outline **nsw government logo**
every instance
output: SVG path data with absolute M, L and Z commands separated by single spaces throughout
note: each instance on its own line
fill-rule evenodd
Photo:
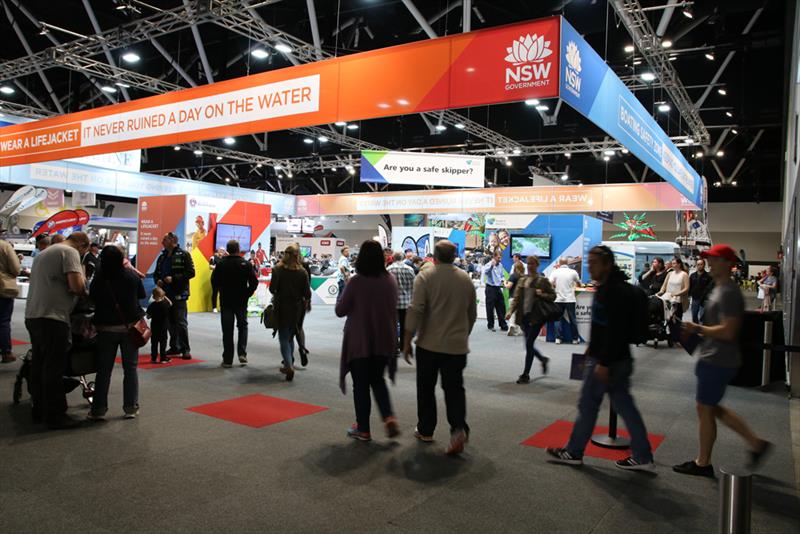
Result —
M 566 57 L 565 72 L 564 76 L 566 89 L 576 97 L 580 99 L 581 93 L 581 84 L 582 80 L 581 73 L 582 69 L 580 52 L 577 44 L 573 41 L 569 41 L 566 48 Z
M 550 41 L 545 41 L 544 36 L 526 34 L 513 41 L 512 46 L 505 48 L 508 54 L 504 59 L 513 66 L 507 66 L 505 72 L 505 90 L 513 90 L 534 87 L 547 87 L 550 82 L 549 76 L 552 65 L 552 60 L 544 61 L 553 54 L 550 45 Z

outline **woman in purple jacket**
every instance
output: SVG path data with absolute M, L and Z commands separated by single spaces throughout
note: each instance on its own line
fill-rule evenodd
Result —
M 390 378 L 394 382 L 397 364 L 396 357 L 396 337 L 398 289 L 394 277 L 386 271 L 383 250 L 378 242 L 370 240 L 362 243 L 356 263 L 357 274 L 348 282 L 335 309 L 337 316 L 347 318 L 345 326 L 341 357 L 340 386 L 345 393 L 345 378 L 348 372 L 352 375 L 356 422 L 347 432 L 349 437 L 362 441 L 370 441 L 371 389 L 382 416 L 388 437 L 392 438 L 399 435 L 399 427 L 393 411 L 383 373 L 388 366 Z

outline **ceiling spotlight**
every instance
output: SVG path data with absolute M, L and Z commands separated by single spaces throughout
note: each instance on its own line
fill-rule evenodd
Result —
M 666 49 L 666 48 L 670 48 L 673 46 L 673 42 L 670 40 L 665 40 L 663 41 L 661 46 Z
M 307 144 L 311 144 L 313 143 L 313 139 L 309 138 L 305 138 L 304 137 L 303 142 Z
M 355 169 L 351 167 L 348 169 L 348 173 L 351 175 L 354 175 L 355 173 Z
M 664 113 L 668 112 L 671 110 L 671 106 L 667 103 L 662 103 L 658 105 L 658 111 Z
M 726 111 L 725 114 L 727 117 L 732 118 L 733 116 L 733 115 L 730 111 Z
M 691 6 L 687 6 L 682 10 L 682 14 L 686 17 L 690 19 L 694 19 L 694 15 Z
M 354 124 L 348 124 L 347 127 L 348 130 L 356 130 L 360 127 L 358 125 Z
M 293 178 L 293 174 L 290 170 L 288 173 L 287 171 L 287 177 L 289 178 Z
M 135 63 L 139 61 L 141 59 L 139 55 L 133 52 L 128 52 L 122 55 L 123 62 L 124 61 L 128 63 Z
M 203 151 L 199 149 L 197 149 L 193 151 L 194 155 L 199 156 L 203 155 Z
M 319 136 L 318 139 L 319 142 L 324 143 L 329 141 L 328 137 L 324 136 Z
M 715 56 L 713 52 L 709 52 L 705 54 L 706 59 L 710 60 L 708 61 L 713 61 L 715 60 Z
M 388 103 L 382 102 L 380 103 L 378 103 L 377 106 L 378 107 L 382 109 L 386 109 L 390 108 L 390 105 Z
M 620 151 L 624 154 L 628 154 L 629 152 L 630 151 L 626 148 L 624 148 Z
M 280 165 L 275 165 L 274 168 L 276 171 L 280 171 L 282 168 L 282 166 Z
M 738 185 L 738 182 L 734 180 L 734 181 L 731 182 L 731 185 L 735 187 L 736 186 Z
M 402 99 L 402 98 L 397 100 L 397 103 L 402 106 L 407 106 L 409 105 L 409 101 L 406 99 Z
M 515 155 L 517 155 L 521 154 L 521 149 L 517 148 L 516 148 L 511 152 Z
M 571 158 L 571 153 L 569 152 L 565 152 L 564 155 L 564 157 L 569 158 Z
M 497 149 L 496 152 L 499 155 L 505 155 L 505 151 L 502 149 Z
M 256 166 L 256 168 L 261 168 L 264 166 L 260 163 L 259 162 Z
M 462 123 L 458 123 L 454 125 L 454 127 L 461 130 L 465 129 L 465 125 Z
M 633 62 L 633 65 L 636 66 L 640 65 L 643 62 L 639 59 L 635 59 Z
M 173 147 L 173 150 L 176 151 L 180 151 L 181 149 L 181 147 L 176 145 L 176 146 Z
M 537 99 L 527 99 L 526 101 L 525 99 L 525 104 L 529 106 L 536 106 L 540 104 L 540 101 Z
M 224 181 L 229 183 L 231 180 L 231 178 L 230 177 L 226 177 L 225 179 L 226 180 Z
M 718 181 L 713 183 L 714 187 L 719 187 L 721 186 L 721 182 Z
M 333 172 L 335 172 L 339 169 L 335 166 L 333 166 L 329 169 Z
M 704 152 L 702 151 L 698 151 L 695 153 L 695 157 L 698 158 L 703 158 L 704 154 Z
M 435 130 L 440 131 L 444 131 L 448 128 L 444 125 L 442 124 L 438 124 L 435 126 Z
M 610 149 L 608 150 L 606 150 L 602 153 L 607 156 L 613 156 L 615 155 L 615 151 Z
M 107 85 L 105 85 L 101 87 L 101 90 L 108 93 L 116 93 L 117 91 L 117 89 L 115 87 Z
M 719 92 L 717 93 L 724 96 L 727 95 L 727 90 L 724 88 L 719 88 L 717 92 Z
M 719 150 L 716 154 L 717 157 L 722 157 L 724 156 L 724 152 L 723 150 Z
M 39 35 L 47 35 L 49 32 L 49 28 L 46 27 L 48 26 L 42 25 L 40 30 Z
M 347 126 L 347 123 L 343 121 L 339 121 L 335 122 L 335 125 L 339 127 L 343 127 Z
M 569 177 L 567 174 L 562 174 L 564 175 L 561 175 L 560 179 L 565 182 L 568 181 Z
M 223 159 L 223 157 L 221 156 L 217 156 L 216 158 L 218 161 Z
M 293 51 L 292 47 L 286 44 L 282 43 L 278 43 L 273 47 L 280 52 L 285 53 L 290 53 Z
M 685 139 L 685 143 L 688 145 L 692 145 L 694 143 L 694 139 L 690 136 L 689 136 Z
M 224 144 L 228 145 L 232 145 L 235 144 L 236 140 L 232 137 L 227 137 L 223 139 Z
M 732 134 L 736 135 L 738 134 L 738 130 L 737 129 L 733 129 L 731 130 Z
M 257 48 L 251 51 L 251 55 L 257 59 L 263 59 L 267 58 L 271 54 L 265 50 L 261 48 Z
M 606 162 L 610 161 L 610 157 L 608 156 L 604 156 L 603 158 Z
M 512 164 L 513 164 L 511 160 L 506 160 L 505 162 L 506 166 L 512 166 Z
M 655 80 L 656 78 L 655 74 L 651 72 L 645 72 L 640 75 L 641 79 L 646 82 L 651 82 Z
M 115 85 L 122 88 L 129 88 L 132 87 L 128 84 L 121 82 L 115 82 L 114 86 Z
M 631 53 L 635 51 L 635 49 L 634 45 L 630 44 L 624 47 L 624 51 L 627 53 Z
M 669 61 L 675 61 L 677 59 L 677 55 L 673 55 L 675 54 L 671 55 L 668 58 Z
M 535 108 L 538 111 L 548 111 L 549 109 L 549 107 L 547 105 L 542 104 L 535 106 Z

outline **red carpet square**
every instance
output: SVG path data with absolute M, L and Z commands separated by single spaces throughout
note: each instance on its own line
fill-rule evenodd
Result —
M 14 339 L 12 339 L 12 346 L 24 345 L 28 345 L 31 343 L 28 341 Z
M 199 359 L 184 360 L 179 357 L 181 356 L 171 357 L 171 362 L 164 364 L 156 363 L 158 364 L 151 363 L 150 354 L 140 354 L 138 361 L 138 368 L 146 370 L 165 368 L 190 364 L 200 363 L 204 361 Z M 122 362 L 121 357 L 117 357 L 114 362 L 120 365 Z
M 558 447 L 563 447 L 569 439 L 574 424 L 568 421 L 558 420 L 541 431 L 531 436 L 521 443 L 525 445 L 539 448 Z M 630 455 L 630 449 L 612 449 L 599 447 L 589 442 L 584 453 L 585 456 L 617 461 L 626 458 Z M 654 453 L 664 439 L 663 435 L 647 434 Z M 593 434 L 607 434 L 609 428 L 605 426 L 596 426 Z M 629 437 L 628 431 L 618 427 L 618 435 L 622 437 Z
M 327 410 L 327 408 L 259 394 L 254 394 L 233 399 L 187 408 L 187 410 L 254 428 L 260 428 Z

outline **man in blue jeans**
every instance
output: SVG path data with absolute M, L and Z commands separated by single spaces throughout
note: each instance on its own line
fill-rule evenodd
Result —
M 579 412 L 568 443 L 564 448 L 548 448 L 549 461 L 571 465 L 582 465 L 584 450 L 592 435 L 604 394 L 608 394 L 614 408 L 623 419 L 631 437 L 632 456 L 615 463 L 618 468 L 630 470 L 655 470 L 651 448 L 644 423 L 630 393 L 630 378 L 634 369 L 627 332 L 633 303 L 625 295 L 632 295 L 627 286 L 627 277 L 614 262 L 613 252 L 606 246 L 596 246 L 589 251 L 588 266 L 590 274 L 598 285 L 592 308 L 591 338 L 586 355 L 585 375 L 578 406 Z

